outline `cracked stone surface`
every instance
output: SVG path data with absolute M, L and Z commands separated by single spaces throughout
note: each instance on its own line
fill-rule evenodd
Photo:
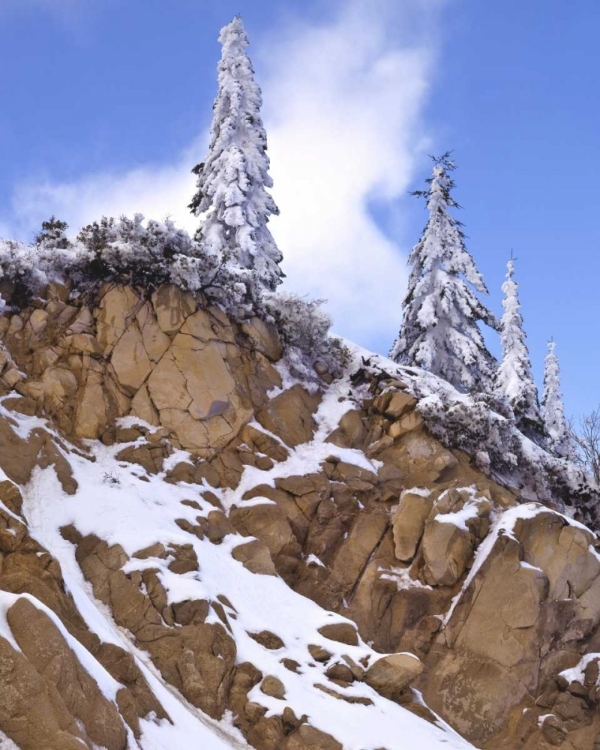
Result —
M 146 301 L 129 287 L 107 285 L 100 293 L 95 307 L 78 310 L 61 303 L 49 300 L 50 311 L 36 310 L 30 315 L 25 329 L 12 322 L 15 334 L 15 357 L 23 371 L 31 374 L 22 384 L 22 392 L 59 421 L 62 430 L 73 437 L 89 439 L 100 438 L 117 417 L 135 415 L 152 425 L 166 427 L 178 447 L 202 454 L 219 450 L 236 438 L 241 428 L 253 418 L 254 409 L 266 402 L 266 393 L 281 380 L 261 351 L 280 356 L 281 347 L 273 330 L 263 324 L 248 324 L 245 334 L 217 308 L 198 309 L 198 302 L 189 294 L 171 286 L 161 287 Z M 5 376 L 16 386 L 23 378 L 10 362 Z M 27 340 L 18 332 L 27 330 Z M 39 381 L 32 376 L 38 373 L 43 377 Z

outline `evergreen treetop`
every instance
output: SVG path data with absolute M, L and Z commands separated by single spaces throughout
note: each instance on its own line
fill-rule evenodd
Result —
M 551 447 L 556 454 L 565 458 L 571 457 L 572 448 L 568 425 L 565 417 L 563 397 L 560 381 L 560 368 L 558 358 L 555 351 L 556 343 L 552 339 L 548 343 L 548 352 L 545 358 L 544 383 L 544 390 L 542 402 L 542 413 L 545 426 L 551 441 Z
M 495 317 L 476 296 L 473 290 L 488 293 L 483 279 L 466 247 L 461 224 L 448 210 L 459 207 L 452 195 L 454 184 L 451 175 L 455 165 L 448 153 L 435 159 L 432 176 L 427 180 L 428 190 L 413 193 L 426 198 L 429 218 L 421 237 L 409 256 L 410 274 L 407 293 L 403 303 L 403 320 L 399 335 L 389 355 L 400 364 L 422 367 L 447 380 L 459 390 L 484 390 L 490 385 L 495 369 L 495 361 L 486 346 L 477 322 L 481 321 L 495 328 L 497 324 Z
M 219 38 L 222 45 L 222 55 L 218 67 L 218 93 L 214 103 L 209 150 L 206 159 L 193 170 L 197 177 L 197 189 L 190 204 L 193 213 L 203 219 L 197 236 L 205 247 L 222 257 L 222 261 L 250 271 L 255 294 L 262 290 L 273 291 L 281 283 L 283 274 L 279 266 L 282 256 L 268 228 L 269 217 L 280 213 L 268 189 L 272 187 L 267 150 L 267 139 L 260 113 L 262 102 L 261 91 L 254 79 L 254 71 L 246 49 L 249 43 L 241 18 L 237 17 L 222 29 Z
M 539 405 L 537 388 L 534 381 L 520 308 L 521 307 L 518 295 L 518 285 L 514 279 L 515 265 L 513 258 L 507 262 L 506 279 L 502 286 L 504 297 L 502 304 L 504 311 L 500 323 L 500 335 L 503 352 L 503 357 L 496 375 L 496 391 L 507 399 L 513 411 L 518 428 L 531 439 L 540 439 L 544 431 Z

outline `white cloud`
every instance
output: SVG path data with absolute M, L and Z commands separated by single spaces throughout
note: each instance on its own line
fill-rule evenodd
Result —
M 424 146 L 422 112 L 432 65 L 427 9 L 416 2 L 353 2 L 332 22 L 318 26 L 293 26 L 271 50 L 272 64 L 266 61 L 267 77 L 264 87 L 275 192 L 282 218 L 273 222 L 273 231 L 285 255 L 284 269 L 288 275 L 287 285 L 294 290 L 327 298 L 335 321 L 335 330 L 362 343 L 391 342 L 397 331 L 406 277 L 405 255 L 385 236 L 368 211 L 369 199 L 393 201 L 406 192 L 416 158 Z M 425 21 L 425 28 L 407 45 L 403 28 L 409 24 L 415 30 L 415 20 Z
M 406 275 L 405 254 L 386 237 L 368 211 L 369 200 L 393 202 L 406 191 L 425 141 L 422 114 L 431 75 L 436 2 L 429 0 L 345 0 L 329 20 L 318 23 L 292 23 L 251 48 L 259 66 L 276 197 L 282 216 L 273 220 L 272 229 L 285 257 L 286 286 L 294 291 L 327 298 L 337 331 L 366 345 L 391 341 L 397 330 Z M 139 212 L 158 218 L 170 215 L 181 225 L 194 230 L 196 222 L 186 208 L 194 188 L 189 169 L 202 155 L 204 135 L 174 165 L 146 167 L 119 174 L 92 174 L 73 183 L 22 185 L 15 191 L 11 228 L 22 236 L 32 231 L 53 212 L 75 228 L 100 216 Z
M 197 225 L 197 219 L 193 218 L 187 208 L 194 190 L 194 177 L 189 170 L 199 159 L 200 149 L 196 146 L 186 151 L 174 164 L 160 166 L 152 164 L 122 173 L 95 173 L 73 182 L 57 183 L 50 181 L 21 185 L 16 188 L 12 203 L 13 209 L 9 225 L 16 236 L 27 239 L 32 232 L 39 227 L 42 221 L 53 214 L 67 221 L 71 228 L 76 229 L 103 216 L 132 215 L 137 212 L 156 219 L 172 218 L 180 226 L 193 231 Z

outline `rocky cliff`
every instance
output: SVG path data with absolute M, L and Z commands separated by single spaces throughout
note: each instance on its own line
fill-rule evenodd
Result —
M 423 420 L 428 405 L 419 401 L 421 375 L 351 346 L 344 373 L 331 373 L 322 365 L 314 382 L 304 384 L 291 376 L 276 329 L 255 317 L 238 323 L 199 297 L 165 285 L 146 298 L 129 287 L 106 285 L 92 298 L 73 297 L 65 285 L 51 284 L 33 306 L 1 317 L 0 482 L 0 747 L 30 750 L 253 747 L 262 750 L 394 750 L 426 747 L 542 750 L 558 746 L 571 750 L 600 749 L 600 557 L 595 533 L 553 507 L 483 473 L 481 457 L 442 445 Z

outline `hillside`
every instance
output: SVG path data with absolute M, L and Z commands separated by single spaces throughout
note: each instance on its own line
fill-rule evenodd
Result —
M 70 296 L 68 286 L 54 282 L 28 307 L 0 318 L 3 345 L 0 414 L 0 602 L 0 747 L 24 750 L 210 748 L 254 747 L 258 750 L 405 750 L 409 748 L 594 748 L 600 729 L 597 713 L 600 562 L 595 533 L 564 513 L 573 477 L 561 474 L 556 497 L 550 495 L 559 470 L 552 459 L 513 434 L 528 459 L 535 489 L 520 480 L 518 470 L 501 476 L 492 434 L 475 452 L 454 448 L 450 417 L 460 403 L 466 410 L 482 408 L 429 374 L 405 368 L 351 345 L 343 372 L 321 371 L 310 383 L 294 377 L 276 329 L 255 317 L 237 321 L 201 297 L 166 284 L 144 299 L 131 287 L 106 283 L 94 297 Z M 491 423 L 502 419 L 487 408 Z

